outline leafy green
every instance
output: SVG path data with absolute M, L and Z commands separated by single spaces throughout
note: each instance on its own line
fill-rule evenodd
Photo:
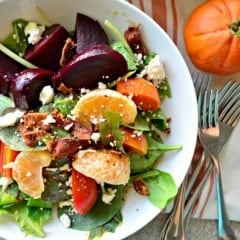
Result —
M 43 199 L 39 199 L 29 198 L 27 202 L 27 206 L 30 207 L 46 208 L 50 208 L 51 210 L 52 206 L 52 203 L 44 200 Z
M 150 195 L 148 196 L 153 205 L 162 209 L 166 207 L 169 203 L 175 196 L 177 193 L 177 188 L 175 182 L 173 178 L 169 173 L 158 170 L 159 174 L 156 175 L 151 177 L 145 178 L 144 179 L 148 187 Z
M 168 98 L 172 97 L 171 87 L 170 86 L 169 82 L 167 78 L 166 78 L 162 80 L 160 84 L 158 89 L 159 95 L 161 98 L 168 97 Z
M 5 96 L 2 94 L 0 94 L 0 113 L 6 109 L 6 108 L 14 106 L 13 100 L 9 97 Z
M 26 49 L 28 46 L 27 38 L 25 35 L 24 29 L 28 23 L 29 22 L 23 19 L 17 19 L 12 22 L 12 32 L 3 42 L 4 45 L 11 50 L 17 54 L 24 57 Z
M 29 147 L 24 143 L 20 134 L 17 127 L 15 126 L 11 127 L 0 128 L 0 140 L 10 147 L 15 150 L 22 151 L 29 151 L 38 150 L 42 150 L 46 149 L 46 146 L 42 145 L 37 145 L 33 147 Z
M 32 234 L 39 237 L 44 237 L 45 235 L 43 229 L 43 225 L 46 221 L 50 219 L 52 213 L 50 209 L 41 209 L 37 208 L 33 209 L 28 207 L 27 208 L 26 201 L 24 201 L 16 204 L 6 209 L 0 209 L 0 215 L 2 215 L 6 214 L 12 216 L 15 220 L 21 229 L 28 235 L 28 234 Z
M 155 140 L 148 135 L 146 133 L 146 136 L 148 144 L 148 150 L 152 150 L 161 152 L 163 153 L 169 151 L 176 150 L 180 150 L 182 149 L 182 145 L 169 145 L 161 143 Z
M 137 59 L 132 50 L 130 46 L 124 36 L 118 28 L 108 20 L 105 20 L 105 24 L 109 29 L 115 35 L 118 40 L 118 41 L 112 44 L 112 48 L 122 54 L 126 60 L 128 65 L 128 70 L 131 71 L 136 69 L 136 67 Z
M 70 175 L 69 171 L 65 170 L 63 170 L 60 168 L 66 164 L 69 164 L 69 159 L 67 158 L 62 158 L 64 159 L 57 160 L 53 160 L 48 168 L 45 168 L 43 172 L 44 177 L 46 180 L 44 186 L 44 191 L 42 194 L 42 200 L 49 202 L 56 203 L 70 199 L 69 198 L 69 194 L 68 196 L 67 191 L 70 187 L 66 185 L 66 183 L 69 179 Z
M 78 100 L 78 98 L 76 96 L 66 97 L 66 95 L 60 94 L 56 96 L 54 100 L 54 104 L 53 104 L 56 109 L 62 113 L 65 117 L 71 114 L 71 110 L 73 109 L 76 104 Z
M 126 61 L 127 61 L 128 69 L 129 71 L 133 71 L 136 70 L 136 59 L 135 55 L 134 55 L 130 52 L 129 52 L 128 48 L 126 48 L 125 44 L 122 42 L 115 42 L 111 44 L 111 47 L 116 51 L 123 55 Z
M 148 53 L 145 57 L 144 55 L 144 59 L 143 57 L 142 60 L 138 62 L 137 67 L 137 73 L 140 73 L 143 69 L 144 71 L 144 69 L 156 55 L 156 53 L 152 52 Z
M 91 230 L 90 230 L 88 238 L 88 240 L 93 240 L 97 238 L 99 238 L 106 232 L 115 232 L 115 231 L 118 226 L 118 225 L 122 223 L 122 216 L 120 211 L 118 211 L 112 219 L 103 225 Z
M 111 146 L 111 144 L 114 144 L 115 147 L 120 148 L 122 147 L 123 139 L 124 135 L 122 131 L 119 129 L 121 120 L 120 114 L 116 112 L 110 110 L 106 110 L 103 114 L 106 120 L 106 121 L 100 123 L 99 126 L 100 138 L 103 145 L 107 146 Z
M 2 189 L 0 191 L 0 207 L 1 207 L 5 208 L 10 206 L 18 202 L 17 198 L 15 198 L 17 197 L 7 192 Z
M 71 228 L 76 229 L 83 231 L 89 231 L 103 225 L 111 220 L 121 208 L 122 204 L 122 201 L 124 186 L 120 185 L 121 186 L 111 186 L 112 189 L 117 189 L 116 195 L 115 196 L 111 203 L 112 204 L 106 204 L 101 200 L 101 196 L 100 195 L 96 203 L 92 209 L 88 214 L 84 215 L 80 215 L 76 213 L 69 207 L 59 208 L 58 210 L 58 214 L 59 218 L 62 214 L 66 214 L 71 218 L 72 222 Z
M 169 128 L 168 120 L 167 118 L 161 109 L 159 109 L 157 110 L 152 112 L 146 113 L 145 117 L 147 120 L 148 118 L 150 122 L 156 126 L 159 130 L 163 131 Z
M 159 158 L 162 154 L 160 151 L 149 150 L 146 155 L 141 155 L 133 153 L 130 154 L 130 160 L 131 174 L 140 173 L 145 172 L 153 167 L 155 163 Z
M 140 131 L 150 131 L 150 125 L 146 118 L 145 118 L 140 114 L 142 113 L 138 113 L 135 120 L 133 125 L 125 125 L 129 128 L 130 128 Z

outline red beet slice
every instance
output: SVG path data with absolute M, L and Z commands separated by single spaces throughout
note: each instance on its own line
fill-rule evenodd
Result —
M 28 47 L 26 53 L 25 58 L 32 63 L 38 66 L 39 67 L 54 71 L 57 71 L 60 67 L 60 61 L 62 49 L 64 45 L 66 40 L 69 36 L 68 32 L 62 25 L 58 24 L 54 24 L 45 30 L 43 34 L 42 39 L 36 45 L 32 45 Z
M 56 87 L 62 82 L 68 87 L 76 91 L 82 88 L 89 88 L 89 89 L 97 87 L 99 81 L 106 83 L 116 79 L 120 76 L 124 75 L 128 70 L 126 61 L 123 56 L 119 53 L 111 49 L 109 46 L 100 44 L 93 47 L 85 51 L 81 54 L 76 55 L 73 60 L 62 68 L 58 73 L 53 76 L 52 80 L 55 87 Z
M 1 52 L 0 53 L 0 93 L 5 94 L 3 95 L 8 95 L 12 79 L 15 78 L 16 74 L 25 69 L 24 68 L 24 67 L 19 64 Z
M 94 45 L 101 44 L 105 44 L 109 45 L 109 41 L 107 35 L 104 30 L 99 23 L 99 22 L 83 14 L 77 13 L 76 22 L 76 28 L 77 48 L 77 53 L 80 53 L 84 51 L 89 48 L 93 47 Z
M 27 69 L 18 74 L 17 77 L 12 80 L 11 89 L 11 94 L 14 101 L 16 107 L 26 110 L 27 110 L 31 109 L 35 107 L 40 103 L 39 99 L 39 95 L 43 87 L 47 85 L 51 85 L 51 78 L 53 74 L 53 72 L 43 69 L 37 68 L 39 69 Z

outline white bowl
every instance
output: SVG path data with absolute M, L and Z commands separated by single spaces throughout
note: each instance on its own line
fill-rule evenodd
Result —
M 158 167 L 163 170 L 171 173 L 178 187 L 180 185 L 186 173 L 191 161 L 195 146 L 197 131 L 197 113 L 195 93 L 190 74 L 184 60 L 179 51 L 167 34 L 148 16 L 132 5 L 122 0 L 69 0 L 65 1 L 53 0 L 8 0 L 6 1 L 0 1 L 0 14 L 1 18 L 0 25 L 0 39 L 3 39 L 9 33 L 11 25 L 11 21 L 20 17 L 31 20 L 42 21 L 35 10 L 36 5 L 40 7 L 45 14 L 54 23 L 61 23 L 69 30 L 74 28 L 76 13 L 80 12 L 98 20 L 102 25 L 105 28 L 103 23 L 106 18 L 114 24 L 122 31 L 126 30 L 130 22 L 131 23 L 141 24 L 141 30 L 148 49 L 157 52 L 163 61 L 172 90 L 172 98 L 165 101 L 163 105 L 163 109 L 167 115 L 171 117 L 171 135 L 165 138 L 165 142 L 169 144 L 181 144 L 184 148 L 180 151 L 176 151 L 165 154 Z M 123 224 L 119 226 L 114 234 L 105 234 L 103 238 L 112 240 L 123 239 L 137 231 L 152 220 L 160 211 L 150 203 L 147 199 L 140 196 L 131 191 L 126 197 L 122 211 L 123 217 Z M 86 233 L 65 228 L 55 219 L 45 226 L 47 240 L 65 240 L 67 238 L 72 240 L 87 239 Z M 22 239 L 38 239 L 31 236 L 25 237 L 15 224 L 5 218 L 0 220 L 0 230 L 1 236 L 9 240 Z M 109 34 L 108 29 L 105 29 Z

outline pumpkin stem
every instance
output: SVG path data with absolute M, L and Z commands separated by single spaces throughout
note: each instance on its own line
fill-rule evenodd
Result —
M 230 31 L 232 34 L 237 36 L 240 37 L 240 20 L 235 20 L 237 21 L 234 21 L 230 27 Z

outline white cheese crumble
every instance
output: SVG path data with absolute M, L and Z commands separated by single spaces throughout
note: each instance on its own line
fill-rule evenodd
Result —
M 43 32 L 45 31 L 45 26 L 39 25 L 35 22 L 29 22 L 26 26 L 24 30 L 25 36 L 28 36 L 28 43 L 34 45 L 36 44 L 41 40 Z
M 93 140 L 96 144 L 100 139 L 100 133 L 99 132 L 95 132 L 91 134 L 91 140 Z
M 46 86 L 44 86 L 41 91 L 39 95 L 39 99 L 42 103 L 44 105 L 50 103 L 54 100 L 54 88 L 53 90 L 52 86 L 48 85 Z
M 13 183 L 13 179 L 5 177 L 1 177 L 0 180 L 0 184 L 2 187 L 3 192 L 5 190 L 6 190 L 8 186 L 12 183 Z
M 106 89 L 107 87 L 107 85 L 102 82 L 98 82 L 98 89 Z
M 7 113 L 2 116 L 0 116 L 0 126 L 1 128 L 5 127 L 14 126 L 19 119 L 24 115 L 24 111 L 18 110 L 20 109 L 16 109 L 12 112 Z
M 108 188 L 107 187 L 106 193 L 105 191 L 102 195 L 102 201 L 107 204 L 110 204 L 111 202 L 114 198 L 117 190 L 116 189 Z
M 45 125 L 52 124 L 50 123 L 55 123 L 56 121 L 50 113 L 43 121 L 42 119 L 42 123 Z
M 156 55 L 143 70 L 139 75 L 139 77 L 147 76 L 146 77 L 147 79 L 153 82 L 153 83 L 157 88 L 161 82 L 166 76 L 166 75 L 163 64 L 159 56 L 160 55 Z
M 64 214 L 61 215 L 60 218 L 59 218 L 64 227 L 68 228 L 69 227 L 71 226 L 71 220 L 69 216 L 68 215 L 64 213 Z

